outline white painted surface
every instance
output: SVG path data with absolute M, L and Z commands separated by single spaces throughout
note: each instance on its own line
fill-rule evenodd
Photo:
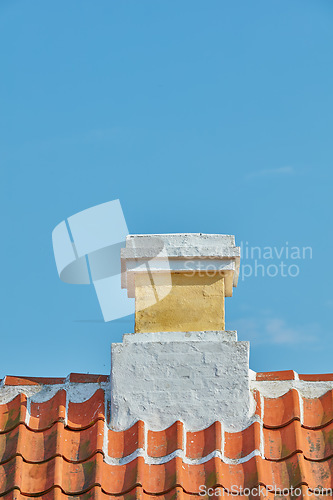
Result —
M 159 246 L 159 240 L 161 240 L 166 248 L 173 247 L 190 247 L 203 246 L 208 247 L 235 246 L 235 239 L 234 235 L 215 234 L 195 233 L 166 233 L 162 234 L 146 234 L 128 235 L 126 241 L 126 248 L 150 248 L 152 245 Z
M 219 272 L 226 277 L 226 296 L 232 296 L 232 287 L 237 285 L 240 261 L 240 248 L 235 246 L 235 236 L 227 235 L 194 233 L 192 234 L 163 234 L 141 235 L 129 235 L 126 239 L 126 247 L 121 250 L 122 280 L 122 287 L 127 288 L 129 297 L 134 297 L 134 274 L 138 272 L 187 272 L 203 270 Z
M 319 398 L 327 392 L 333 389 L 333 381 L 307 381 L 297 380 L 275 381 L 258 381 L 254 380 L 250 382 L 251 390 L 257 389 L 264 398 L 277 398 L 287 393 L 289 390 L 294 389 L 298 391 L 301 397 L 310 399 Z
M 41 403 L 48 401 L 60 390 L 65 390 L 66 392 L 68 402 L 79 403 L 86 401 L 92 397 L 98 389 L 102 388 L 107 394 L 110 386 L 109 382 L 95 383 L 72 383 L 68 382 L 64 384 L 25 385 L 9 386 L 4 385 L 0 386 L 0 404 L 6 404 L 15 398 L 19 394 L 25 394 L 30 402 Z
M 163 429 L 171 425 L 177 420 L 181 420 L 189 430 L 197 430 L 207 427 L 217 420 L 222 421 L 226 430 L 240 430 L 248 426 L 254 411 L 254 402 L 249 387 L 249 343 L 230 340 L 214 332 L 206 340 L 204 334 L 186 337 L 185 333 L 163 334 L 159 337 L 154 334 L 148 334 L 141 340 L 141 334 L 127 342 L 130 337 L 126 336 L 123 344 L 112 344 L 111 379 L 111 424 L 114 429 L 121 430 L 128 428 L 138 420 L 143 420 L 150 429 Z
M 123 343 L 126 344 L 130 343 L 153 342 L 182 342 L 187 340 L 198 341 L 237 341 L 237 331 L 201 331 L 199 332 L 193 331 L 187 332 L 164 332 L 142 333 L 131 333 L 123 335 Z

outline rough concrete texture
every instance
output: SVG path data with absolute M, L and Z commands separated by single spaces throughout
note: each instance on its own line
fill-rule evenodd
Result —
M 187 429 L 196 430 L 207 427 L 217 420 L 222 421 L 226 430 L 237 431 L 246 427 L 249 423 L 254 410 L 254 402 L 249 387 L 249 343 L 226 340 L 234 336 L 222 333 L 220 338 L 216 332 L 208 332 L 206 341 L 204 332 L 187 335 L 174 332 L 170 337 L 160 334 L 151 334 L 152 340 L 148 341 L 148 334 L 136 342 L 135 337 L 139 339 L 140 335 L 135 336 L 129 341 L 127 335 L 123 344 L 112 344 L 111 379 L 111 424 L 115 430 L 124 430 L 141 418 L 150 429 L 160 430 L 169 426 L 177 420 L 183 421 Z
M 211 247 L 235 247 L 235 239 L 234 235 L 215 234 L 195 233 L 168 233 L 166 234 L 146 234 L 128 235 L 126 239 L 126 248 L 151 248 L 152 245 L 159 246 L 161 241 L 165 248 L 174 247 L 204 247 L 202 246 Z
M 228 235 L 193 233 L 195 234 L 166 234 L 144 235 L 129 235 L 126 239 L 126 248 L 121 249 L 122 277 L 122 287 L 127 288 L 129 297 L 134 297 L 134 281 L 133 274 L 150 271 L 182 271 L 204 269 L 210 270 L 214 269 L 223 273 L 226 280 L 225 286 L 226 290 L 226 296 L 232 296 L 232 287 L 237 285 L 239 270 L 240 248 L 235 246 L 234 236 Z
M 50 385 L 46 384 L 36 385 L 21 385 L 5 386 L 0 383 L 0 404 L 6 404 L 13 399 L 19 394 L 25 394 L 28 400 L 27 405 L 28 410 L 32 402 L 43 403 L 53 398 L 58 391 L 65 390 L 67 403 L 80 403 L 86 401 L 92 397 L 97 390 L 102 388 L 105 392 L 107 397 L 107 391 L 109 391 L 109 382 L 95 383 L 68 383 L 62 384 L 54 384 Z
M 287 393 L 289 390 L 294 389 L 298 392 L 301 398 L 314 399 L 319 398 L 329 391 L 333 389 L 333 381 L 305 381 L 301 380 L 269 381 L 261 381 L 251 380 L 250 385 L 251 391 L 258 390 L 263 397 L 270 398 L 277 398 Z M 302 423 L 303 405 L 300 399 L 301 424 Z
M 197 341 L 201 341 L 203 340 L 207 342 L 212 341 L 237 341 L 237 331 L 213 331 L 207 330 L 198 332 L 197 331 L 175 332 L 165 332 L 143 333 L 132 333 L 124 334 L 123 339 L 124 344 L 130 343 L 151 342 L 182 342 L 188 340 Z M 255 379 L 256 373 L 250 370 L 250 372 Z
M 135 332 L 201 331 L 206 330 L 224 330 L 225 326 L 224 309 L 224 278 L 219 275 L 211 276 L 195 274 L 188 276 L 184 274 L 172 273 L 170 283 L 170 274 L 160 274 L 157 280 L 152 280 L 150 275 L 146 273 L 136 275 L 135 282 Z M 156 295 L 164 299 L 156 301 Z

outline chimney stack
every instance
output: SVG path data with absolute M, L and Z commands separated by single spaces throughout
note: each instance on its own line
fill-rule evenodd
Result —
M 237 285 L 239 269 L 240 249 L 235 246 L 234 235 L 187 234 L 129 235 L 126 240 L 126 247 L 121 250 L 122 287 L 127 289 L 128 297 L 135 297 L 135 333 L 124 335 L 122 343 L 112 344 L 111 377 L 111 424 L 115 430 L 125 430 L 139 420 L 143 420 L 150 429 L 161 430 L 180 420 L 188 430 L 202 429 L 217 421 L 222 422 L 226 430 L 236 431 L 246 427 L 255 406 L 249 388 L 249 343 L 237 341 L 237 332 L 225 330 L 224 298 L 232 296 L 233 287 Z
M 240 249 L 235 246 L 234 235 L 191 234 L 129 235 L 126 240 L 126 248 L 121 249 L 122 275 L 122 287 L 127 288 L 128 296 L 135 298 L 135 332 L 140 333 L 152 332 L 225 330 L 225 321 L 224 298 L 232 296 L 233 287 L 237 286 L 239 269 Z

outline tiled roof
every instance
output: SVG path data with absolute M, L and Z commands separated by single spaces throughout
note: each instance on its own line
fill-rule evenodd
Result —
M 317 488 L 333 489 L 333 375 L 300 375 L 290 372 L 257 373 L 251 383 L 256 406 L 251 425 L 239 432 L 228 432 L 219 421 L 206 429 L 188 430 L 178 421 L 166 430 L 147 429 L 143 421 L 138 421 L 129 429 L 117 432 L 109 428 L 109 379 L 105 376 L 72 374 L 66 379 L 43 379 L 20 377 L 7 377 L 2 381 L 0 391 L 0 493 L 6 500 L 39 497 L 49 500 L 79 497 L 83 499 L 164 499 L 183 498 L 187 500 L 200 498 L 199 493 L 214 487 L 217 495 L 223 490 L 226 497 L 231 496 L 232 491 L 241 493 L 244 488 L 253 488 L 261 485 L 265 491 L 264 497 L 273 500 L 275 494 L 264 488 L 274 486 L 278 489 L 300 488 L 304 499 Z M 241 494 L 237 498 L 248 498 Z

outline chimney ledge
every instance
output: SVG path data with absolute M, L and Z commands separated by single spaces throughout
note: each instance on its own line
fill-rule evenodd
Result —
M 123 343 L 126 344 L 149 342 L 161 342 L 166 343 L 175 342 L 198 341 L 196 342 L 205 341 L 224 342 L 237 341 L 237 331 L 221 331 L 213 330 L 211 331 L 204 331 L 196 332 L 198 331 L 180 332 L 161 332 L 139 333 L 132 333 L 124 334 L 123 339 Z

